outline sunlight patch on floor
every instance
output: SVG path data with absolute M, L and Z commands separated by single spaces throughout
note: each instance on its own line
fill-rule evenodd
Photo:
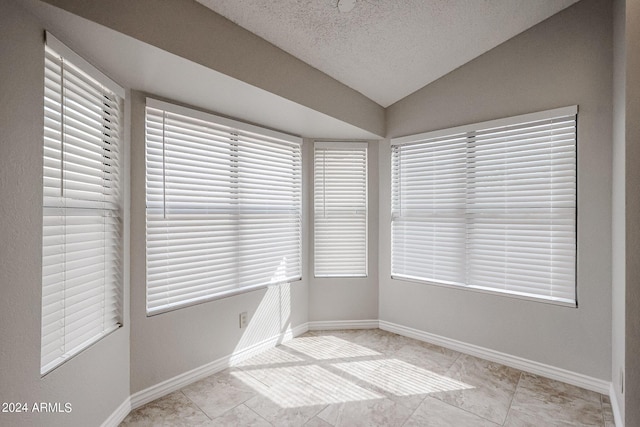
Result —
M 387 392 L 397 396 L 403 396 L 416 395 L 473 388 L 473 386 L 464 383 L 413 365 L 397 359 L 378 359 L 376 360 L 345 362 L 330 365 Z
M 306 355 L 314 359 L 319 360 L 372 356 L 378 356 L 381 354 L 364 346 L 357 345 L 333 336 L 312 336 L 308 337 L 299 337 L 282 345 Z
M 245 371 L 235 371 L 232 375 L 247 384 L 282 408 L 291 408 L 376 399 L 384 397 L 380 394 L 359 386 L 350 381 L 331 372 L 320 366 L 313 365 L 272 368 L 264 368 Z
M 235 367 L 246 367 L 268 365 L 284 364 L 289 363 L 302 362 L 303 359 L 295 355 L 275 347 L 248 359 L 234 364 Z
M 472 386 L 398 359 L 387 357 L 369 348 L 330 335 L 299 337 L 237 365 L 241 368 L 231 374 L 282 408 L 292 408 L 381 399 L 391 396 L 402 397 L 474 388 Z

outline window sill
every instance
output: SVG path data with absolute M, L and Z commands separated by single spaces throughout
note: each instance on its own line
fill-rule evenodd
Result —
M 543 303 L 572 308 L 577 308 L 578 306 L 577 301 L 568 300 L 563 298 L 543 297 L 509 291 L 503 291 L 485 288 L 477 286 L 459 284 L 442 282 L 430 281 L 408 276 L 392 275 L 390 279 L 417 283 L 435 286 L 443 287 L 461 290 L 467 290 L 480 293 L 512 298 L 530 301 L 538 303 Z

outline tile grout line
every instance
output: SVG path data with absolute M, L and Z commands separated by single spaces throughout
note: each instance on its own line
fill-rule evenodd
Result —
M 435 396 L 427 396 L 433 398 L 444 404 L 472 415 L 481 419 L 489 422 L 496 425 L 496 426 L 500 426 L 504 424 L 499 424 L 494 421 L 487 418 L 483 416 L 473 412 L 465 408 L 460 407 L 448 402 L 446 402 L 442 400 Z
M 309 421 L 315 417 L 317 417 L 319 414 L 330 406 L 330 404 L 326 404 L 314 414 L 307 420 L 305 422 L 303 425 L 306 425 Z M 329 424 L 334 425 L 330 423 L 329 423 L 323 419 L 321 420 L 324 421 L 328 423 Z
M 252 408 L 246 405 L 244 403 L 251 399 L 248 399 L 244 402 L 236 406 L 236 408 L 241 405 L 244 405 L 247 409 L 253 413 L 258 417 L 263 420 L 270 425 L 272 426 L 274 425 Z
M 415 414 L 417 411 L 422 405 L 426 399 L 430 397 L 427 393 L 427 395 L 421 401 L 420 403 L 412 412 L 403 423 L 401 427 L 404 427 Z
M 519 377 L 516 387 L 512 396 L 506 416 L 502 424 L 502 426 L 504 426 L 509 417 L 515 397 L 520 387 L 521 380 L 524 373 L 521 370 Z
M 602 420 L 602 426 L 605 427 L 606 425 L 605 413 L 604 409 L 603 394 L 600 394 L 600 405 Z
M 475 413 L 465 408 L 463 408 L 440 399 L 436 396 L 426 396 L 428 397 L 432 397 L 440 402 L 467 413 L 497 425 L 504 425 L 504 421 L 502 424 L 495 423 L 494 421 L 487 418 L 481 415 Z M 458 352 L 458 355 L 447 371 L 447 374 L 453 365 L 454 366 L 457 361 L 466 354 L 464 353 Z M 520 377 L 518 381 L 519 384 Z M 517 384 L 516 387 L 517 390 Z M 515 390 L 514 393 L 515 396 Z M 513 395 L 512 398 L 513 401 Z M 506 423 L 506 417 L 505 420 Z M 507 415 L 508 415 L 508 410 Z
M 213 420 L 206 412 L 183 392 L 183 388 L 178 391 L 190 402 L 201 412 L 211 421 Z
M 308 355 L 290 347 L 284 346 L 287 350 L 286 352 L 293 355 L 297 355 L 302 358 L 301 362 L 305 362 L 311 365 L 316 365 L 319 361 L 314 360 L 310 360 L 309 355 Z M 271 389 L 272 387 L 253 375 L 251 374 L 252 370 L 256 370 L 261 368 L 247 369 L 245 365 L 238 368 L 250 376 L 255 380 L 264 385 L 267 389 Z M 329 406 L 328 404 L 321 408 L 315 413 L 305 421 L 303 425 L 305 425 L 312 419 Z M 270 422 L 251 407 L 245 405 L 247 408 L 256 414 L 261 418 L 271 425 L 274 424 Z M 296 366 L 300 365 L 296 362 L 289 362 L 284 365 L 291 366 Z M 308 382 L 303 378 L 298 378 L 306 383 L 313 387 L 313 385 Z M 280 344 L 273 348 L 277 348 L 283 345 Z M 242 404 L 246 402 L 251 399 L 246 399 Z M 264 366 L 273 366 L 271 365 L 266 365 Z
M 403 347 L 395 349 L 396 339 L 379 340 L 376 335 L 375 344 L 381 344 L 391 352 L 387 353 L 383 350 L 374 350 L 381 353 L 377 356 L 343 357 L 337 357 L 333 359 L 317 359 L 310 355 L 285 345 L 282 349 L 288 354 L 303 358 L 298 362 L 286 362 L 281 364 L 275 363 L 270 365 L 265 363 L 255 366 L 237 366 L 236 369 L 247 374 L 258 383 L 263 385 L 268 389 L 273 388 L 254 375 L 252 371 L 274 367 L 293 367 L 303 365 L 318 366 L 332 373 L 336 368 L 331 363 L 347 358 L 351 361 L 383 360 L 395 358 Z M 519 372 L 518 379 L 508 405 L 505 417 L 501 424 L 469 410 L 458 406 L 454 403 L 445 402 L 435 395 L 443 393 L 426 393 L 420 400 L 418 405 L 411 411 L 411 405 L 404 405 L 400 402 L 395 402 L 392 397 L 387 396 L 387 391 L 364 379 L 339 369 L 341 378 L 349 381 L 359 387 L 363 387 L 367 390 L 381 394 L 383 398 L 392 400 L 397 404 L 409 409 L 410 413 L 400 425 L 406 426 L 428 399 L 432 398 L 448 406 L 465 412 L 479 419 L 485 420 L 495 426 L 505 426 L 510 416 L 514 403 L 520 388 L 526 389 L 526 385 L 523 379 L 527 373 L 518 369 L 512 368 Z M 259 392 L 228 409 L 221 414 L 213 418 L 183 391 L 188 387 L 184 387 L 178 390 L 183 396 L 209 420 L 213 421 L 238 408 L 242 405 L 258 418 L 256 420 L 264 420 L 267 425 L 274 426 L 274 424 L 268 420 L 254 409 L 245 404 L 254 397 L 259 396 Z M 318 418 L 319 414 L 334 405 L 343 406 L 350 401 L 343 401 L 336 403 L 327 403 L 318 405 L 318 409 L 303 422 L 305 426 L 311 423 L 314 418 Z M 605 394 L 599 393 L 600 417 L 603 427 L 607 424 L 607 415 L 605 411 Z M 447 375 L 460 359 L 468 354 L 456 351 L 457 354 L 443 375 Z M 317 389 L 312 381 L 304 376 L 295 375 L 296 379 L 301 380 L 313 389 Z M 361 342 L 345 338 L 343 338 L 351 343 L 361 346 L 369 347 L 367 342 Z M 335 426 L 322 418 L 318 419 L 330 425 Z M 390 333 L 394 337 L 403 337 L 395 333 Z M 215 377 L 220 373 L 216 372 L 208 377 Z M 365 332 L 355 338 L 365 337 Z M 498 365 L 505 366 L 497 362 L 490 362 Z M 412 338 L 407 338 L 411 341 L 419 341 Z M 362 381 L 367 385 L 358 385 Z M 376 373 L 381 367 L 375 369 Z M 438 348 L 443 346 L 434 345 Z

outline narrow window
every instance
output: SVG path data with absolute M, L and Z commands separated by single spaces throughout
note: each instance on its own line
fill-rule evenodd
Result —
M 45 65 L 43 191 L 42 326 L 41 373 L 45 374 L 121 325 L 122 259 L 122 215 L 120 170 L 121 154 L 121 131 L 123 90 L 48 33 L 45 50 Z
M 314 149 L 314 273 L 316 277 L 365 277 L 367 273 L 367 143 L 316 142 Z

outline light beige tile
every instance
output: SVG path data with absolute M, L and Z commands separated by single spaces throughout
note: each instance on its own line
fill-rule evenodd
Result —
M 308 336 L 331 336 L 343 339 L 352 342 L 355 337 L 367 332 L 369 330 L 363 329 L 345 329 L 343 330 L 321 330 L 309 331 L 301 336 L 303 337 Z
M 596 393 L 556 381 L 526 373 L 523 375 L 513 400 L 505 426 L 513 427 L 542 425 L 557 426 L 604 426 L 604 421 L 600 396 Z
M 300 357 L 300 355 L 293 354 L 288 349 L 278 345 L 277 347 L 267 350 L 241 362 L 235 363 L 234 367 L 239 368 L 260 367 L 269 366 L 273 367 L 279 365 L 285 366 L 305 361 L 304 358 Z
M 271 427 L 271 424 L 263 418 L 243 404 L 242 404 L 228 411 L 219 417 L 213 419 L 210 425 L 218 427 Z
M 282 384 L 295 382 L 300 383 L 304 383 L 305 382 L 302 377 L 302 372 L 310 365 L 304 364 L 299 365 L 283 366 L 278 366 L 278 365 L 271 367 L 267 366 L 263 366 L 259 368 L 243 369 L 243 373 L 238 373 L 237 376 L 250 383 L 257 380 L 260 383 L 269 387 L 273 387 Z
M 444 391 L 459 390 L 469 387 L 467 384 L 450 378 L 443 374 L 436 372 L 441 370 L 427 369 L 406 362 L 402 360 L 398 359 L 395 356 L 387 361 L 377 372 L 373 373 L 377 383 L 380 383 L 380 387 L 387 392 L 389 398 L 414 410 L 418 407 L 427 396 Z
M 602 406 L 604 423 L 605 427 L 615 427 L 615 422 L 611 402 L 608 396 L 603 395 L 601 396 L 602 402 Z
M 471 413 L 443 402 L 435 398 L 427 397 L 402 427 L 449 427 L 453 426 L 460 427 L 496 427 L 500 425 L 492 422 Z
M 425 342 L 415 341 L 406 343 L 393 354 L 393 358 L 400 360 L 418 367 L 423 368 L 436 373 L 444 374 L 453 364 L 461 353 Z
M 343 372 L 326 364 L 305 364 L 296 366 L 268 368 L 263 368 L 243 371 L 241 378 L 247 377 L 258 381 L 264 387 L 253 387 L 265 396 L 273 394 L 272 388 L 279 390 L 301 390 L 299 394 L 291 398 L 305 403 L 304 394 L 312 389 L 314 404 L 327 404 L 345 401 L 380 398 L 382 396 L 369 388 L 366 383 L 355 378 L 350 377 Z M 288 396 L 273 396 L 277 403 Z
M 353 338 L 353 342 L 361 346 L 384 355 L 389 355 L 393 354 L 406 344 L 414 340 L 385 331 L 377 329 L 373 330 L 366 330 L 361 334 Z
M 360 381 L 366 387 L 376 391 L 386 397 L 411 409 L 416 409 L 427 395 L 441 391 L 458 389 L 467 385 L 450 379 L 445 376 L 389 356 L 387 359 L 359 360 L 336 363 L 331 366 L 346 373 Z
M 215 418 L 255 396 L 258 392 L 246 382 L 235 377 L 236 372 L 224 371 L 223 372 L 204 379 L 194 383 L 182 389 L 183 393 L 203 411 L 211 418 Z
M 386 398 L 381 399 L 351 402 L 331 405 L 318 414 L 318 418 L 320 418 L 332 425 L 340 427 L 389 426 L 387 427 L 400 426 L 411 416 L 413 411 L 405 406 Z
M 337 421 L 340 410 L 340 404 L 336 404 L 332 405 L 329 405 L 322 410 L 317 416 L 317 417 L 334 426 L 335 426 Z
M 120 425 L 125 426 L 177 426 L 175 427 L 204 425 L 211 420 L 192 402 L 180 391 L 177 391 L 137 409 L 130 413 Z
M 304 425 L 304 427 L 332 427 L 332 425 L 316 416 L 307 421 Z
M 522 375 L 518 388 L 527 390 L 542 395 L 546 395 L 556 402 L 563 403 L 574 398 L 579 398 L 596 403 L 601 403 L 601 396 L 599 393 L 584 389 L 579 387 L 525 372 Z
M 377 330 L 354 330 L 350 331 L 314 331 L 254 357 L 233 368 L 214 375 L 133 411 L 121 425 L 152 426 L 270 426 L 386 426 L 401 425 L 406 422 L 406 426 L 495 426 L 489 420 L 508 426 L 598 426 L 614 427 L 610 401 L 607 397 L 580 388 L 550 380 L 436 346 Z
M 357 337 L 352 340 L 348 340 L 332 335 L 316 335 L 318 336 L 300 337 L 283 344 L 282 346 L 292 351 L 292 353 L 301 355 L 305 360 L 320 361 L 334 359 L 380 356 L 378 352 L 366 346 L 355 343 Z
M 325 408 L 324 396 L 318 396 L 315 389 L 307 383 L 293 382 L 291 383 L 283 383 L 269 388 L 267 393 L 260 394 L 245 402 L 245 405 L 254 411 L 275 426 L 301 426 Z
M 445 376 L 450 380 L 464 385 L 456 389 L 452 387 L 452 390 L 434 393 L 431 396 L 451 405 L 458 407 L 488 420 L 501 424 L 505 421 L 521 372 L 515 369 L 467 355 L 461 355 L 447 372 Z

